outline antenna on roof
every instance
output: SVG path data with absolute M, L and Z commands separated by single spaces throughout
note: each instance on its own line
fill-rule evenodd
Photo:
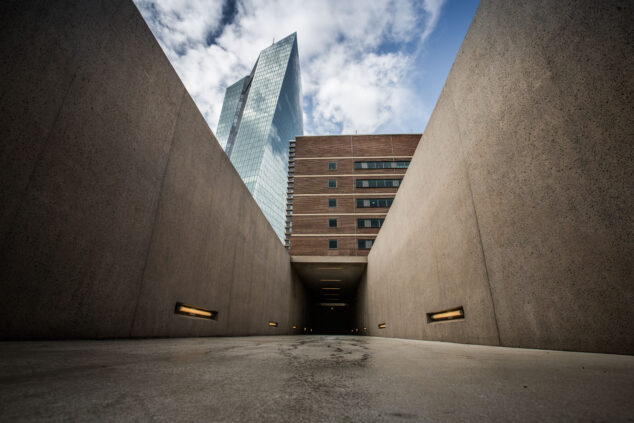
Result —
M 273 40 L 272 44 L 274 44 L 275 40 L 274 42 L 275 38 L 273 36 Z

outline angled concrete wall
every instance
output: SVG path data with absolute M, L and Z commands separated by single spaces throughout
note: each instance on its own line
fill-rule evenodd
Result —
M 634 152 L 634 126 L 632 118 L 634 67 L 633 11 L 631 3 L 616 1 L 525 1 L 483 0 L 467 35 L 395 201 L 370 255 L 367 271 L 361 284 L 359 321 L 373 335 L 536 348 L 624 353 L 634 354 L 634 322 L 630 317 L 634 308 L 633 240 Z M 428 324 L 425 314 L 457 306 L 464 306 L 465 320 Z M 377 329 L 378 322 L 386 322 L 387 329 Z
M 0 177 L 0 294 L 4 304 L 0 312 L 0 334 L 3 339 L 81 338 L 271 334 L 291 333 L 291 324 L 302 325 L 304 292 L 289 264 L 289 256 L 230 163 L 134 5 L 128 0 L 6 2 L 0 6 L 0 50 L 4 64 L 0 70 L 0 125 L 1 131 Z M 218 321 L 197 320 L 172 314 L 177 300 L 219 311 Z M 280 323 L 277 329 L 268 328 L 269 319 Z

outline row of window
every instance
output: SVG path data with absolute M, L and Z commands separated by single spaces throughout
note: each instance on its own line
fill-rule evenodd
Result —
M 359 239 L 358 242 L 358 249 L 370 249 L 375 241 L 372 239 Z M 334 239 L 330 239 L 332 240 L 328 240 L 328 249 L 333 250 L 339 249 L 338 248 L 338 240 Z
M 369 180 L 356 180 L 356 188 L 386 188 L 399 187 L 400 185 L 401 179 L 371 179 Z
M 357 179 L 355 182 L 357 188 L 390 188 L 399 187 L 402 179 L 375 179 L 363 180 Z M 328 188 L 337 188 L 337 180 L 328 180 Z
M 393 198 L 379 198 L 375 199 L 356 199 L 356 207 L 359 208 L 388 207 L 392 206 Z
M 408 168 L 410 161 L 371 161 L 369 162 L 355 162 L 355 169 L 404 169 Z
M 384 221 L 384 218 L 374 218 L 370 219 L 357 219 L 357 227 L 360 228 L 379 228 L 383 225 Z
M 357 219 L 357 228 L 380 228 L 384 222 L 384 218 L 372 218 L 370 219 Z M 328 228 L 338 228 L 338 218 L 332 218 L 328 220 Z
M 404 169 L 408 168 L 410 161 L 371 161 L 367 162 L 354 162 L 354 168 L 358 170 L 361 169 Z M 337 170 L 337 162 L 328 162 L 328 170 Z
M 372 208 L 381 207 L 386 208 L 391 206 L 393 202 L 393 198 L 377 198 L 373 199 L 372 198 L 368 199 L 356 199 L 356 208 Z M 328 208 L 336 208 L 338 203 L 337 204 L 337 199 L 328 199 Z

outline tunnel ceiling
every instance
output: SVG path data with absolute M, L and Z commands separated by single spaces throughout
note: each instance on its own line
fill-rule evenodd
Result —
M 367 265 L 367 257 L 335 257 L 291 256 L 291 263 L 313 300 L 317 302 L 345 302 L 354 297 L 358 283 Z

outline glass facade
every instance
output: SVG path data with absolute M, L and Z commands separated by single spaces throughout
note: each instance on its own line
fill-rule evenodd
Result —
M 300 70 L 296 34 L 294 33 L 263 50 L 260 55 L 250 75 L 227 88 L 217 131 L 217 137 L 247 187 L 281 240 L 284 240 L 285 215 L 286 211 L 289 141 L 303 134 L 302 98 Z
M 215 134 L 218 141 L 224 150 L 226 148 L 227 142 L 232 131 L 237 125 L 239 114 L 240 100 L 244 98 L 243 94 L 245 86 L 249 79 L 248 76 L 228 87 L 226 91 L 220 117 L 218 126 Z

